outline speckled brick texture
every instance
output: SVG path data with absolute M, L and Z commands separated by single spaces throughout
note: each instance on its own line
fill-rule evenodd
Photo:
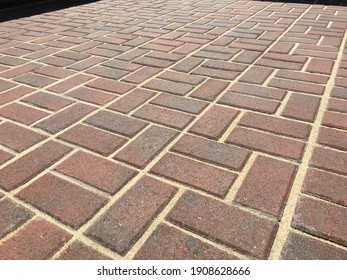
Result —
M 0 259 L 118 260 L 127 259 L 226 259 L 347 259 L 347 10 L 345 6 L 270 1 L 219 0 L 156 0 L 140 1 L 102 0 L 6 21 L 0 22 Z

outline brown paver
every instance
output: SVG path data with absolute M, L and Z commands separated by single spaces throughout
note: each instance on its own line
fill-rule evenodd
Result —
M 0 23 L 0 259 L 268 259 L 347 259 L 347 254 L 347 30 L 347 7 L 317 2 L 317 4 L 236 0 L 146 1 L 110 1 L 102 0 L 28 17 L 23 17 Z

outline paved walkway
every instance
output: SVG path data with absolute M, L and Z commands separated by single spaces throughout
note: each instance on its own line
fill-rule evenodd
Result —
M 1 23 L 0 28 L 0 259 L 313 259 L 347 259 L 347 7 L 254 1 L 180 0 L 125 1 L 106 0 Z

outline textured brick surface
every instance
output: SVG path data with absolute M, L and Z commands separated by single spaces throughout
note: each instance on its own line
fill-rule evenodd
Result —
M 280 219 L 284 207 L 293 182 L 296 170 L 296 166 L 292 164 L 261 156 L 259 156 L 255 161 L 243 182 L 241 187 L 237 193 L 235 200 L 241 204 L 270 214 Z
M 49 13 L 37 14 L 36 4 L 31 8 L 32 16 L 19 15 L 16 7 L 0 23 L 0 209 L 0 254 L 6 258 L 38 259 L 233 259 L 267 258 L 272 259 L 344 259 L 346 251 L 347 119 L 347 9 L 340 0 L 328 4 L 321 1 L 303 3 L 235 0 L 145 1 L 108 1 L 104 0 L 66 7 L 58 1 Z
M 123 161 L 130 164 L 142 169 L 159 153 L 164 149 L 166 145 L 167 145 L 179 134 L 174 131 L 169 129 L 156 126 L 153 126 L 148 129 L 142 134 L 134 141 L 118 152 L 114 158 L 118 160 Z
M 152 173 L 180 182 L 215 195 L 221 197 L 225 196 L 236 178 L 236 175 L 221 169 L 204 164 L 200 162 L 183 157 L 171 154 L 166 154 L 151 170 Z
M 5 260 L 39 260 L 46 259 L 50 257 L 63 246 L 65 242 L 69 240 L 71 237 L 68 233 L 56 226 L 46 221 L 37 219 L 28 224 L 27 226 L 20 230 L 17 234 L 0 245 L 0 259 Z
M 160 225 L 137 253 L 134 259 L 141 260 L 151 260 L 155 259 L 160 260 L 217 260 L 223 259 L 224 260 L 236 259 L 235 257 L 224 252 L 210 245 L 169 226 L 164 225 Z
M 106 213 L 87 230 L 87 235 L 100 242 L 120 254 L 125 254 L 143 233 L 151 223 L 155 217 L 167 204 L 176 192 L 176 188 L 172 186 L 148 177 L 144 177 L 124 195 L 112 205 Z
M 97 210 L 101 208 L 106 201 L 106 199 L 102 197 L 57 177 L 50 174 L 47 174 L 31 184 L 18 194 L 19 198 L 31 204 L 66 224 L 74 228 L 78 228 L 83 225 L 86 221 L 94 215 Z
M 275 223 L 270 221 L 253 215 L 245 211 L 239 209 L 233 206 L 227 206 L 219 201 L 189 192 L 182 197 L 170 213 L 168 219 L 176 224 L 181 225 L 187 228 L 203 235 L 209 239 L 216 240 L 236 250 L 247 254 L 257 258 L 266 258 L 269 252 L 277 227 Z
M 0 187 L 8 191 L 16 188 L 25 183 L 43 171 L 61 158 L 71 150 L 66 146 L 56 142 L 50 141 L 39 147 L 27 154 L 21 157 L 15 161 L 0 170 Z
M 64 174 L 77 179 L 90 185 L 109 193 L 113 194 L 120 190 L 124 185 L 136 175 L 136 172 L 111 161 L 95 156 L 82 152 L 78 152 L 58 166 L 56 170 Z
M 293 227 L 316 236 L 322 237 L 340 244 L 346 246 L 347 242 L 347 236 L 346 219 L 347 211 L 345 207 L 314 199 L 305 197 L 301 197 L 298 202 L 292 222 Z

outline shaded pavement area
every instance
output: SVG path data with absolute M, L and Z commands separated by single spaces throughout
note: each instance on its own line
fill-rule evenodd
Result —
M 342 6 L 283 2 L 216 0 L 170 0 L 130 1 L 104 0 L 0 22 L 0 259 L 347 259 L 347 8 Z

